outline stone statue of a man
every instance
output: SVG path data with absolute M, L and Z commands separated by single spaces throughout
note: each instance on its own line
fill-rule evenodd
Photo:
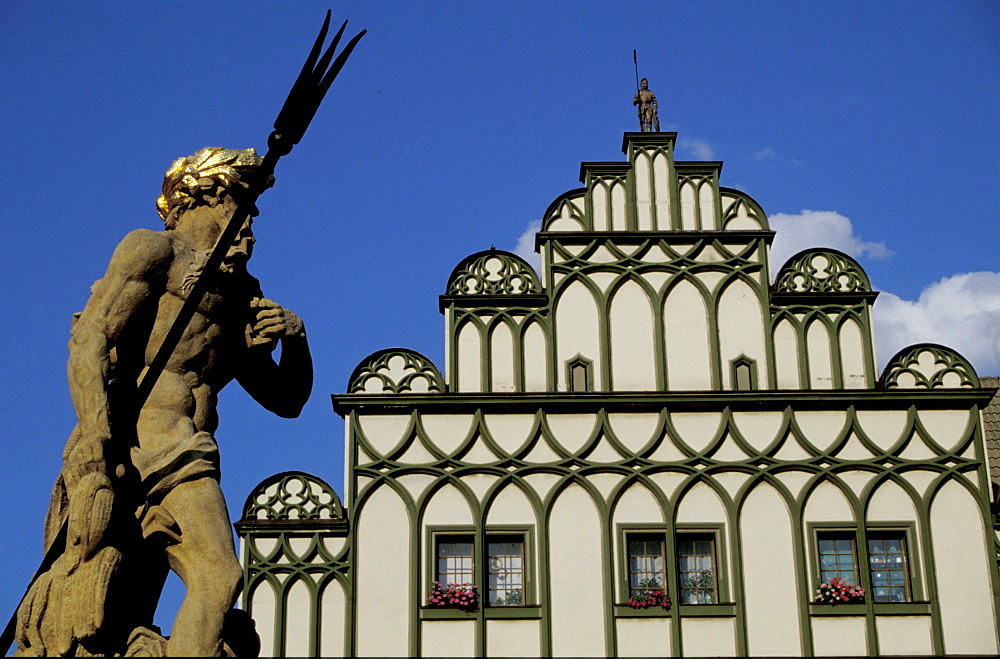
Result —
M 659 132 L 660 128 L 657 114 L 658 110 L 658 105 L 655 94 L 648 89 L 648 80 L 644 77 L 640 83 L 640 88 L 636 93 L 633 100 L 633 105 L 638 105 L 637 109 L 641 132 Z
M 231 608 L 242 586 L 242 570 L 235 554 L 227 509 L 219 483 L 219 455 L 214 437 L 217 393 L 234 379 L 263 407 L 282 417 L 297 417 L 312 388 L 312 363 L 301 318 L 264 297 L 257 281 L 245 269 L 255 241 L 249 217 L 227 253 L 218 273 L 142 409 L 132 401 L 138 384 L 203 268 L 217 238 L 237 207 L 233 194 L 245 187 L 262 162 L 255 152 L 208 148 L 175 162 L 167 172 L 157 205 L 165 231 L 135 230 L 115 248 L 105 276 L 92 286 L 91 296 L 72 331 L 68 376 L 78 422 L 67 445 L 46 523 L 46 548 L 68 519 L 66 550 L 35 584 L 18 612 L 18 650 L 23 655 L 152 654 L 207 656 L 235 651 L 222 629 L 233 625 Z M 187 593 L 166 643 L 151 622 L 168 569 L 178 573 Z M 271 356 L 278 341 L 282 346 L 279 364 Z

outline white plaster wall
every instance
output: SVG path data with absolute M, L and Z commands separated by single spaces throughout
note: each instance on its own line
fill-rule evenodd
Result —
M 647 657 L 670 656 L 671 651 L 670 630 L 670 619 L 658 618 L 621 618 L 616 620 L 616 628 L 618 657 Z
M 723 657 L 736 656 L 735 618 L 682 618 L 682 652 L 684 656 L 693 657 Z
M 409 656 L 408 632 L 413 603 L 410 593 L 410 584 L 413 577 L 410 572 L 410 543 L 411 523 L 403 502 L 391 488 L 383 485 L 365 501 L 359 512 L 356 532 L 358 553 L 354 558 L 356 585 L 356 655 L 361 656 Z M 387 629 L 397 630 L 397 634 L 386 634 Z M 393 533 L 386 533 L 386 529 L 392 529 Z
M 856 415 L 862 430 L 874 444 L 884 450 L 889 450 L 900 438 L 908 423 L 908 414 L 906 410 L 879 410 L 875 411 L 857 410 Z
M 292 585 L 287 594 L 285 622 L 285 650 L 283 656 L 292 657 L 306 657 L 311 655 L 309 640 L 312 617 L 311 612 L 311 599 L 308 587 L 303 581 L 304 577 L 299 577 Z
M 467 499 L 454 485 L 448 484 L 437 490 L 425 504 L 423 519 L 423 526 L 440 525 L 473 524 L 473 517 Z
M 672 390 L 712 390 L 712 374 L 707 307 L 700 291 L 690 281 L 682 280 L 671 289 L 664 304 L 664 322 L 667 369 L 667 389 Z
M 442 620 L 438 621 L 421 621 L 421 655 L 427 657 L 476 657 L 475 644 L 475 621 L 469 620 Z
M 737 411 L 733 413 L 733 421 L 737 429 L 750 446 L 762 451 L 774 442 L 784 422 L 784 414 L 780 412 L 745 412 Z
M 627 229 L 626 214 L 626 205 L 625 190 L 623 185 L 619 183 L 615 183 L 611 189 L 612 215 L 612 221 L 613 229 L 623 231 Z
M 458 374 L 458 380 L 456 384 L 456 391 L 465 392 L 478 392 L 482 391 L 481 376 L 481 366 L 482 362 L 481 349 L 482 338 L 478 327 L 472 323 L 467 323 L 461 328 L 458 338 L 458 354 L 457 358 Z
M 823 481 L 810 494 L 804 512 L 804 522 L 843 522 L 847 524 L 852 524 L 854 520 L 854 515 L 848 499 L 841 489 L 828 481 Z
M 321 594 L 320 643 L 320 655 L 326 657 L 340 657 L 345 656 L 346 622 L 346 596 L 343 588 L 337 580 L 329 582 Z
M 876 628 L 880 655 L 933 655 L 933 648 L 931 632 L 931 616 L 876 616 Z
M 260 657 L 266 657 L 280 656 L 281 652 L 276 652 L 274 647 L 275 639 L 275 626 L 281 622 L 276 619 L 275 593 L 268 581 L 260 581 L 250 597 L 251 606 L 250 610 L 253 618 L 257 624 L 256 630 L 260 638 L 261 644 Z
M 531 321 L 524 334 L 523 342 L 524 348 L 524 379 L 525 391 L 532 392 L 539 392 L 548 390 L 547 375 L 547 363 L 545 334 L 539 322 Z
M 650 159 L 647 152 L 636 152 L 634 159 L 633 167 L 637 217 L 637 226 L 640 231 L 651 230 L 653 226 L 653 212 L 650 167 Z
M 600 390 L 602 378 L 602 362 L 599 344 L 598 317 L 598 309 L 594 297 L 588 288 L 582 283 L 576 281 L 571 283 L 556 302 L 555 315 L 555 325 L 557 349 L 556 369 L 559 381 L 558 391 L 568 391 L 566 379 L 566 363 L 579 353 L 588 359 L 593 360 L 593 379 L 595 388 Z
M 678 525 L 707 522 L 725 523 L 727 519 L 725 509 L 722 501 L 714 490 L 704 483 L 699 482 L 687 491 L 677 504 L 676 520 Z
M 783 319 L 776 327 L 774 333 L 774 347 L 776 364 L 777 388 L 782 389 L 800 389 L 798 365 L 798 339 L 792 325 L 787 319 Z
M 680 188 L 680 202 L 681 228 L 684 230 L 698 230 L 696 215 L 696 200 L 694 186 L 690 181 L 685 181 Z
M 491 358 L 491 392 L 513 392 L 515 388 L 514 359 L 515 361 L 513 336 L 509 327 L 505 322 L 493 327 L 490 350 Z
M 617 501 L 612 516 L 614 524 L 629 523 L 639 523 L 662 524 L 664 520 L 660 505 L 646 486 L 640 483 L 632 483 Z
M 489 507 L 486 518 L 487 524 L 515 524 L 532 525 L 536 524 L 535 514 L 530 502 L 519 486 L 512 484 L 507 484 L 495 497 Z
M 582 449 L 595 432 L 598 419 L 595 414 L 548 414 L 545 419 L 554 440 L 571 453 L 575 453 Z
M 610 308 L 610 329 L 612 389 L 618 391 L 652 391 L 657 389 L 656 381 L 653 321 L 651 302 L 643 289 L 633 281 L 627 281 L 613 293 Z
M 919 421 L 938 444 L 946 450 L 956 450 L 959 444 L 967 435 L 966 430 L 970 423 L 970 412 L 966 410 L 943 410 L 923 409 L 918 412 Z
M 712 412 L 672 412 L 669 416 L 670 423 L 681 440 L 691 449 L 696 452 L 700 452 L 706 449 L 714 440 L 719 433 L 723 418 L 722 413 Z
M 830 340 L 829 333 L 822 322 L 814 321 L 807 327 L 806 336 L 810 382 L 809 383 L 811 389 L 833 389 L 833 384 L 831 361 Z
M 660 418 L 657 413 L 617 413 L 613 412 L 608 414 L 608 421 L 614 434 L 621 443 L 632 452 L 637 453 L 653 439 L 653 435 L 659 426 Z
M 541 657 L 540 620 L 489 620 L 486 624 L 486 651 L 488 657 Z
M 605 231 L 609 229 L 610 225 L 608 214 L 608 191 L 602 181 L 594 181 L 591 192 L 591 199 L 593 207 L 592 220 L 595 231 Z
M 795 421 L 807 440 L 820 451 L 826 451 L 838 437 L 844 429 L 847 421 L 847 414 L 843 411 L 830 410 L 832 411 L 797 411 L 794 415 Z
M 655 205 L 655 220 L 653 228 L 662 231 L 671 229 L 670 205 L 670 187 L 671 179 L 669 175 L 668 157 L 663 152 L 658 152 L 654 157 L 653 164 L 655 192 L 656 196 Z
M 844 389 L 858 389 L 867 388 L 867 381 L 865 367 L 865 352 L 861 329 L 857 322 L 852 319 L 844 322 L 840 330 L 840 349 Z
M 376 451 L 383 456 L 387 454 L 400 444 L 411 422 L 411 415 L 401 414 L 394 415 L 375 415 L 363 416 L 359 415 L 358 419 L 359 425 L 365 436 Z
M 549 524 L 550 537 L 549 556 L 551 602 L 551 631 L 552 653 L 557 656 L 602 656 L 606 654 L 603 574 L 602 535 L 598 513 L 593 501 L 582 487 L 574 484 L 562 491 L 552 506 Z
M 699 190 L 699 205 L 701 224 L 702 230 L 712 230 L 720 228 L 715 217 L 714 190 L 711 182 L 706 179 L 701 184 Z
M 450 454 L 457 450 L 468 436 L 472 428 L 473 416 L 468 414 L 436 414 L 424 412 L 420 416 L 420 422 L 429 444 L 445 454 Z
M 869 655 L 866 638 L 866 622 L 864 616 L 837 616 L 835 617 L 813 617 L 811 621 L 813 636 L 813 651 L 815 656 L 865 656 Z
M 765 346 L 763 317 L 760 302 L 752 288 L 744 281 L 736 279 L 732 281 L 720 295 L 718 307 L 719 339 L 723 389 L 732 389 L 730 362 L 743 354 L 757 362 L 758 386 L 761 390 L 769 388 Z
M 868 521 L 917 521 L 917 513 L 912 500 L 902 487 L 890 480 L 879 485 L 870 498 L 867 513 Z
M 802 649 L 799 628 L 799 610 L 791 522 L 786 505 L 776 490 L 768 484 L 760 484 L 749 494 L 741 511 L 740 528 L 742 550 L 748 651 L 750 655 L 767 655 L 778 656 L 801 655 Z M 759 597 L 760 593 L 767 593 L 767 597 Z
M 945 652 L 949 654 L 997 654 L 997 612 L 994 607 L 988 561 L 994 559 L 985 542 L 986 536 L 981 516 L 974 498 L 964 487 L 952 481 L 945 484 L 938 492 L 931 505 L 930 517 L 937 585 Z

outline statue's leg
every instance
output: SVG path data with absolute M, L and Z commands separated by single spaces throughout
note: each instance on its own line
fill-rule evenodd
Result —
M 176 521 L 181 541 L 166 548 L 170 568 L 176 572 L 186 586 L 186 596 L 174 622 L 172 634 L 167 646 L 169 656 L 220 656 L 222 649 L 221 635 L 225 614 L 232 606 L 242 587 L 242 570 L 236 555 L 226 505 L 218 481 L 209 476 L 175 485 L 166 495 L 160 504 Z

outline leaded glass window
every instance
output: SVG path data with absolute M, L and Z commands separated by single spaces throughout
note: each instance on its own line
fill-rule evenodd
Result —
M 468 536 L 440 536 L 437 540 L 437 579 L 442 585 L 472 583 L 474 582 L 474 573 L 473 544 L 472 538 Z
M 680 583 L 680 596 L 682 604 L 717 604 L 717 579 L 715 561 L 715 540 L 714 535 L 683 534 L 678 536 L 676 551 L 678 560 L 678 575 Z
M 662 536 L 658 536 L 651 534 L 629 534 L 627 538 L 628 554 L 629 588 L 629 596 L 632 597 L 646 590 L 663 590 L 665 586 L 664 557 L 664 544 Z
M 488 537 L 488 580 L 489 596 L 488 605 L 493 606 L 514 606 L 524 604 L 524 548 L 523 537 Z
M 868 548 L 872 594 L 874 602 L 910 602 L 905 543 L 905 532 L 879 532 L 868 534 Z
M 854 534 L 839 532 L 823 532 L 817 534 L 820 573 L 821 581 L 829 583 L 831 579 L 839 577 L 851 585 L 859 585 L 857 571 L 856 551 Z

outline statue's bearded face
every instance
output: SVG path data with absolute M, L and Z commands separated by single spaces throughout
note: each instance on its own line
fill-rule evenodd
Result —
M 220 271 L 231 274 L 239 266 L 245 266 L 246 262 L 251 258 L 255 241 L 255 237 L 252 230 L 253 218 L 248 216 L 230 247 L 220 266 Z M 235 203 L 228 195 L 224 206 L 229 210 L 235 211 Z M 222 218 L 219 229 L 220 235 L 229 219 L 229 212 Z
M 641 82 L 641 88 L 644 90 L 648 90 L 648 80 L 644 78 Z

